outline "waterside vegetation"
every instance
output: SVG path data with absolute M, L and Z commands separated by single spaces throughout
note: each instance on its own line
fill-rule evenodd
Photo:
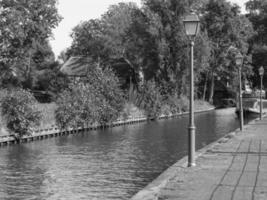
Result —
M 135 3 L 120 3 L 110 6 L 106 12 L 98 19 L 92 19 L 82 22 L 73 28 L 71 35 L 73 41 L 70 47 L 61 53 L 57 61 L 49 44 L 49 39 L 52 35 L 50 31 L 60 23 L 61 17 L 58 13 L 56 0 L 39 1 L 33 0 L 25 1 L 3 0 L 0 4 L 0 67 L 1 71 L 0 86 L 2 91 L 7 91 L 1 98 L 1 110 L 3 121 L 8 130 L 20 136 L 30 133 L 33 128 L 55 125 L 63 129 L 98 123 L 104 125 L 119 119 L 126 119 L 137 114 L 151 119 L 155 119 L 163 114 L 168 115 L 188 111 L 189 79 L 189 43 L 184 31 L 182 22 L 184 15 L 193 10 L 200 16 L 201 24 L 200 32 L 195 41 L 195 96 L 197 107 L 210 107 L 216 98 L 216 88 L 221 87 L 228 91 L 234 97 L 237 85 L 237 69 L 234 58 L 237 53 L 241 52 L 244 57 L 244 63 L 242 69 L 242 77 L 254 87 L 258 86 L 257 71 L 259 66 L 265 64 L 266 45 L 267 27 L 265 22 L 267 17 L 267 3 L 263 0 L 249 0 L 246 4 L 247 14 L 242 14 L 238 6 L 225 0 L 142 0 L 142 6 L 138 7 Z M 63 63 L 73 56 L 87 58 L 82 62 L 87 72 L 82 76 L 70 77 L 60 71 Z

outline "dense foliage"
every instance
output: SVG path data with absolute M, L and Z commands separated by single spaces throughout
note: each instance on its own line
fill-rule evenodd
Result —
M 260 83 L 260 79 L 258 74 L 258 70 L 262 65 L 267 71 L 266 64 L 267 60 L 266 56 L 267 52 L 267 22 L 266 24 L 267 18 L 267 4 L 266 0 L 249 0 L 246 4 L 246 8 L 248 12 L 246 15 L 253 25 L 254 31 L 255 29 L 255 33 L 253 36 L 250 41 L 251 45 L 250 51 L 252 55 L 252 60 L 253 70 L 255 74 L 255 76 L 251 77 L 250 80 L 252 83 L 254 87 L 258 87 L 259 88 Z M 265 86 L 267 85 L 266 73 L 265 73 L 263 81 Z
M 53 63 L 55 59 L 51 48 L 47 40 L 52 36 L 52 29 L 57 26 L 61 18 L 58 14 L 56 6 L 58 0 L 43 0 L 45 1 L 33 0 L 22 1 L 14 0 L 1 0 L 0 3 L 0 71 L 1 69 L 0 83 L 2 88 L 10 85 L 14 85 L 30 89 L 35 89 L 35 84 L 38 80 L 38 74 L 43 70 L 50 67 Z
M 190 1 L 190 4 L 186 1 L 143 1 L 143 9 L 138 8 L 134 3 L 120 3 L 116 5 L 112 5 L 105 14 L 103 14 L 101 19 L 85 21 L 75 27 L 72 34 L 73 42 L 67 53 L 69 55 L 82 55 L 90 57 L 96 62 L 102 66 L 111 66 L 122 81 L 123 88 L 128 88 L 131 81 L 137 87 L 146 81 L 153 80 L 159 87 L 163 84 L 168 84 L 168 88 L 179 95 L 187 95 L 187 89 L 185 86 L 187 83 L 188 49 L 188 43 L 183 29 L 182 20 L 184 15 L 189 9 L 191 5 L 193 6 L 199 1 Z M 203 71 L 207 63 L 209 49 L 206 40 L 204 32 L 196 41 L 196 49 L 200 50 L 195 54 L 199 65 L 196 69 L 198 78 L 199 72 Z
M 59 127 L 63 128 L 72 127 L 80 127 L 85 125 L 98 123 L 102 125 L 113 121 L 117 119 L 123 107 L 124 102 L 122 93 L 120 89 L 118 84 L 118 80 L 112 71 L 108 68 L 102 70 L 98 67 L 94 65 L 90 65 L 90 70 L 85 78 L 83 78 L 70 85 L 70 88 L 64 91 L 60 94 L 57 102 L 58 106 L 56 113 L 56 121 Z
M 12 132 L 16 134 L 16 136 L 20 137 L 26 134 L 30 134 L 33 128 L 34 128 L 39 124 L 41 117 L 41 113 L 37 111 L 36 106 L 37 102 L 36 100 L 31 93 L 25 90 L 21 89 L 11 89 L 13 90 L 2 92 L 3 97 L 1 99 L 1 113 L 6 123 L 7 128 Z
M 201 22 L 201 30 L 198 36 L 195 40 L 195 71 L 196 97 L 206 99 L 213 103 L 215 87 L 217 82 L 225 86 L 228 80 L 234 80 L 230 83 L 235 91 L 237 71 L 234 60 L 235 55 L 239 50 L 244 56 L 243 75 L 244 79 L 250 79 L 254 75 L 251 60 L 251 39 L 254 35 L 253 25 L 246 16 L 241 14 L 238 6 L 225 0 L 193 0 L 189 1 L 163 0 L 154 1 L 146 0 L 142 0 L 142 8 L 138 8 L 134 3 L 121 3 L 111 6 L 106 13 L 104 13 L 100 19 L 85 21 L 75 27 L 72 33 L 73 42 L 67 53 L 68 56 L 75 55 L 82 55 L 90 57 L 97 63 L 102 66 L 111 66 L 119 77 L 124 88 L 130 88 L 130 83 L 134 84 L 136 90 L 140 93 L 145 82 L 153 81 L 158 88 L 166 88 L 167 91 L 160 90 L 162 95 L 169 95 L 178 98 L 188 96 L 189 92 L 188 84 L 189 48 L 189 44 L 188 39 L 185 34 L 182 22 L 184 15 L 193 9 L 199 14 Z
M 32 90 L 39 90 L 57 97 L 58 108 L 56 112 L 57 123 L 62 128 L 80 126 L 89 123 L 97 123 L 104 124 L 117 119 L 125 102 L 143 109 L 148 117 L 156 117 L 163 113 L 168 114 L 188 110 L 189 80 L 189 65 L 190 55 L 189 40 L 185 34 L 183 23 L 184 16 L 192 10 L 200 16 L 201 28 L 195 40 L 194 52 L 195 98 L 214 102 L 216 90 L 229 90 L 233 95 L 237 85 L 237 67 L 235 63 L 235 56 L 239 51 L 244 57 L 244 62 L 242 68 L 242 77 L 255 87 L 259 85 L 258 68 L 266 63 L 267 35 L 267 5 L 265 0 L 248 0 L 246 4 L 248 14 L 242 14 L 239 7 L 226 0 L 142 0 L 142 6 L 138 7 L 135 3 L 120 3 L 110 6 L 106 12 L 98 19 L 92 19 L 82 22 L 73 28 L 71 35 L 73 41 L 69 49 L 61 53 L 59 61 L 65 62 L 72 56 L 80 56 L 88 58 L 86 77 L 70 79 L 60 72 L 61 62 L 56 62 L 48 40 L 51 35 L 51 30 L 57 26 L 61 18 L 58 14 L 55 0 L 40 1 L 36 0 L 21 1 L 13 0 L 2 0 L 0 4 L 0 68 L 1 72 L 0 79 L 1 87 L 5 88 L 14 85 Z
M 159 89 L 156 85 L 155 82 L 149 81 L 141 88 L 142 100 L 140 106 L 143 110 L 144 108 L 145 113 L 148 118 L 153 118 L 157 117 L 161 114 L 162 98 Z
M 239 51 L 244 57 L 244 66 L 243 64 L 244 78 L 246 78 L 253 74 L 252 73 L 251 64 L 250 65 L 251 56 L 248 51 L 249 47 L 248 41 L 253 35 L 253 29 L 252 25 L 246 17 L 240 14 L 240 8 L 236 5 L 232 5 L 231 3 L 224 0 L 220 1 L 216 0 L 211 0 L 203 7 L 204 13 L 202 20 L 202 29 L 207 32 L 207 35 L 209 40 L 211 52 L 209 61 L 208 70 L 206 74 L 206 78 L 210 80 L 209 101 L 212 102 L 214 93 L 215 79 L 219 77 L 230 77 L 230 79 L 234 79 L 237 75 L 237 67 L 235 66 L 235 62 L 234 57 Z M 229 57 L 229 53 L 231 49 L 236 49 L 233 55 Z

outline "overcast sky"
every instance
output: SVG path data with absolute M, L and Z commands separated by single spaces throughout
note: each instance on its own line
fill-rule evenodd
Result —
M 115 4 L 119 2 L 129 2 L 129 0 L 59 0 L 58 9 L 60 14 L 63 18 L 58 27 L 53 30 L 54 37 L 51 41 L 52 48 L 56 56 L 57 57 L 61 51 L 65 49 L 71 45 L 71 40 L 70 35 L 72 28 L 81 22 L 86 20 L 98 18 L 107 10 L 109 5 Z M 230 0 L 230 1 L 238 4 L 242 7 L 247 0 Z M 131 2 L 135 2 L 140 6 L 142 0 L 130 0 Z

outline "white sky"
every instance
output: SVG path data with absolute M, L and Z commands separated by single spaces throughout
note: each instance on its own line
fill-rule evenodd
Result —
M 115 4 L 119 2 L 135 2 L 139 5 L 141 4 L 141 0 L 58 0 L 58 7 L 59 13 L 63 18 L 58 27 L 53 30 L 54 38 L 50 40 L 51 45 L 56 57 L 58 56 L 61 51 L 65 49 L 71 45 L 71 41 L 70 34 L 73 27 L 80 23 L 79 22 L 91 19 L 100 18 L 103 13 L 107 10 L 109 5 Z M 230 0 L 230 1 L 238 4 L 242 7 L 247 0 Z

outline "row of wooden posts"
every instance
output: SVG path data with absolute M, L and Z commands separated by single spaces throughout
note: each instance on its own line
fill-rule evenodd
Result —
M 0 136 L 0 147 L 3 146 L 13 145 L 14 144 L 25 143 L 34 141 L 41 140 L 54 137 L 62 136 L 66 135 L 75 134 L 86 131 L 102 129 L 118 126 L 130 124 L 139 123 L 147 121 L 147 118 L 139 118 L 137 119 L 130 120 L 124 121 L 120 121 L 114 122 L 110 124 L 84 127 L 73 128 L 64 130 L 60 130 L 59 128 L 51 128 L 40 130 L 35 131 L 30 135 L 24 136 L 20 138 L 17 138 L 13 135 L 8 135 Z
M 61 130 L 57 127 L 39 130 L 35 131 L 30 135 L 24 136 L 20 138 L 17 138 L 13 135 L 8 135 L 0 136 L 0 147 L 5 146 L 7 146 L 15 144 L 25 143 L 55 137 L 67 135 L 75 134 L 87 131 L 101 129 L 110 128 L 112 127 L 125 125 L 139 123 L 144 122 L 152 120 L 145 117 L 140 118 L 118 121 L 104 125 L 91 126 L 85 127 L 81 127 L 63 130 Z M 185 113 L 181 113 L 170 115 L 164 115 L 157 118 L 158 119 L 162 119 L 178 117 L 185 114 L 188 114 L 188 112 L 183 112 Z M 210 110 L 205 110 L 203 111 L 198 111 L 201 112 L 205 112 Z

